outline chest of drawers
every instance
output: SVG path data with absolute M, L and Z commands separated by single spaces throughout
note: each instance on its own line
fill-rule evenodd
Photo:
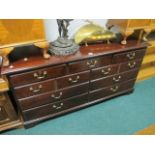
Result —
M 144 55 L 147 47 L 147 45 L 143 43 L 138 43 L 134 41 L 129 41 L 127 45 L 121 45 L 116 43 L 108 45 L 103 44 L 84 46 L 81 47 L 79 52 L 74 55 L 62 57 L 57 57 L 53 56 L 48 60 L 46 60 L 38 56 L 38 57 L 29 58 L 27 62 L 20 60 L 12 63 L 13 68 L 5 67 L 2 68 L 2 74 L 5 74 L 8 78 L 10 86 L 10 90 L 13 97 L 22 115 L 24 122 L 25 127 L 30 127 L 41 121 L 57 116 L 79 109 L 98 103 L 106 99 L 126 93 L 132 92 L 134 85 L 135 81 Z

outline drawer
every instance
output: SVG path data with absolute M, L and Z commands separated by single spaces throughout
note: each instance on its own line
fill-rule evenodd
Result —
M 89 101 L 94 101 L 100 99 L 105 98 L 116 93 L 117 93 L 127 90 L 132 89 L 134 85 L 135 81 L 136 80 L 131 80 L 129 81 L 113 85 L 106 88 L 95 91 L 90 92 L 89 97 Z
M 0 124 L 4 122 L 5 121 L 9 120 L 9 118 L 5 109 L 4 106 L 0 105 Z
M 138 70 L 135 70 L 127 72 L 123 73 L 114 75 L 109 77 L 96 80 L 92 81 L 91 80 L 90 86 L 90 90 L 94 90 L 109 86 L 117 83 L 124 82 L 131 79 L 135 79 L 138 73 Z
M 53 115 L 53 116 L 58 113 L 60 112 L 64 112 L 65 114 L 65 110 L 67 110 L 71 108 L 75 107 L 88 102 L 88 94 L 85 94 L 80 96 L 72 98 L 71 98 L 67 100 L 62 100 L 61 102 L 57 102 L 52 104 L 50 104 L 40 107 L 36 109 L 30 110 L 23 112 L 24 119 L 27 121 L 35 119 L 37 119 L 48 116 L 49 115 Z
M 138 59 L 144 58 L 143 57 L 145 53 L 146 49 L 140 49 L 142 50 L 138 50 L 127 52 L 126 52 L 119 54 L 115 54 L 113 57 L 113 63 L 119 63 L 133 60 Z
M 120 64 L 120 67 L 119 72 L 123 72 L 135 69 L 138 68 L 136 69 L 140 68 L 142 61 L 142 59 L 138 59 L 140 60 L 135 60 L 124 63 Z
M 64 77 L 58 78 L 57 79 L 57 88 L 59 89 L 63 88 L 68 87 L 82 83 L 88 82 L 89 81 L 90 71 L 86 71 L 84 72 L 83 72 L 75 74 L 68 75 Z
M 43 82 L 40 82 L 33 84 L 20 87 L 16 87 L 14 90 L 14 94 L 19 100 L 19 98 L 23 98 L 36 95 L 50 91 L 54 91 L 55 89 L 55 80 L 47 80 Z
M 107 55 L 107 56 L 100 57 L 89 59 L 76 62 L 70 63 L 69 64 L 69 71 L 70 73 L 74 73 L 82 71 L 87 70 L 98 67 L 100 67 L 111 64 L 112 55 L 111 57 L 111 55 Z
M 91 78 L 92 80 L 104 77 L 112 75 L 117 73 L 118 71 L 118 69 L 119 65 L 110 65 L 108 66 L 95 69 L 92 69 L 91 76 Z
M 62 65 L 54 67 L 49 67 L 42 69 L 40 69 L 24 73 L 20 74 L 18 74 L 10 76 L 10 81 L 11 83 L 14 87 L 23 85 L 32 83 L 37 82 L 43 81 L 44 80 L 53 78 L 67 74 L 66 73 L 66 67 L 65 65 Z
M 27 110 L 29 109 L 38 107 L 49 103 L 56 102 L 60 100 L 74 96 L 75 96 L 86 93 L 88 92 L 89 84 L 90 83 L 86 83 L 75 87 L 72 87 L 68 89 L 64 89 L 59 91 L 54 92 L 50 92 L 40 95 L 36 95 L 36 96 L 23 99 L 20 99 L 19 102 L 20 106 L 22 110 Z

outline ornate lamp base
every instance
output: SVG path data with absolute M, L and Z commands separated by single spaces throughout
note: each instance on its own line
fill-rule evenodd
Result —
M 75 53 L 79 50 L 79 46 L 71 40 L 70 40 L 66 38 L 57 37 L 59 38 L 55 41 L 50 43 L 50 45 L 49 49 L 50 53 L 54 55 L 61 56 L 70 55 Z

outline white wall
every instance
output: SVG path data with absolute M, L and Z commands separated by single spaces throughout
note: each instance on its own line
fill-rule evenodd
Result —
M 46 37 L 48 41 L 52 41 L 56 39 L 57 39 L 58 35 L 58 31 L 57 24 L 55 19 L 46 19 L 44 20 L 45 26 Z M 75 32 L 83 25 L 87 23 L 84 20 L 80 19 L 76 19 L 70 22 L 69 31 L 69 37 L 72 37 Z M 105 26 L 105 25 L 107 21 L 107 19 L 90 19 L 97 23 L 103 26 Z

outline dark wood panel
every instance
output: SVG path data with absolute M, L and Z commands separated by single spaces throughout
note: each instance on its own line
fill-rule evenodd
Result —
M 45 80 L 50 79 L 61 76 L 66 74 L 66 65 L 64 65 L 66 64 L 54 67 L 49 67 L 45 68 L 32 71 L 19 74 L 17 74 L 10 76 L 10 81 L 13 87 L 20 86 L 31 83 L 39 82 Z
M 48 115 L 57 113 L 61 111 L 63 111 L 70 108 L 78 106 L 81 104 L 87 103 L 88 101 L 88 94 L 86 94 L 76 97 L 66 100 L 61 100 L 63 101 L 52 104 L 49 104 L 39 108 L 32 110 L 27 111 L 23 113 L 25 120 L 31 120 L 40 118 Z
M 124 82 L 128 80 L 136 78 L 138 71 L 137 69 L 132 71 L 121 73 L 122 74 L 117 74 L 113 76 L 108 77 L 97 80 L 91 81 L 90 86 L 90 90 L 94 90 L 109 86 L 117 83 Z
M 3 105 L 2 107 L 0 104 L 0 124 L 9 119 L 9 118 L 5 109 Z
M 19 100 L 19 104 L 22 110 L 27 110 L 29 109 L 38 107 L 49 103 L 56 102 L 60 100 L 65 99 L 70 97 L 75 96 L 86 93 L 88 92 L 89 84 L 90 83 L 84 83 L 86 84 L 79 85 L 75 87 L 71 87 L 67 89 L 63 89 L 55 92 L 50 92 L 40 95 L 36 95 L 36 96 L 23 99 Z
M 57 88 L 60 89 L 67 87 L 68 87 L 80 84 L 80 83 L 84 83 L 89 81 L 90 71 L 84 71 L 86 72 L 82 72 L 75 74 L 71 74 L 64 77 L 58 78 L 57 78 L 56 82 L 57 80 Z
M 1 92 L 0 95 L 0 132 L 5 130 L 7 129 L 11 129 L 12 127 L 12 126 L 16 127 L 19 125 L 14 122 L 18 120 L 18 117 L 15 111 L 8 95 L 6 92 Z
M 106 88 L 104 88 L 99 90 L 90 92 L 89 99 L 89 101 L 94 101 L 99 99 L 104 98 L 116 93 L 126 90 L 132 89 L 134 85 L 135 80 L 136 79 L 125 82 L 113 85 Z
M 142 61 L 142 59 L 137 59 L 139 60 L 128 61 L 130 62 L 121 63 L 120 67 L 119 72 L 123 72 L 132 70 L 138 68 L 140 68 Z
M 94 68 L 100 67 L 103 66 L 110 64 L 111 64 L 112 56 L 113 55 L 108 55 L 106 56 L 100 57 L 89 59 L 76 62 L 71 63 L 70 62 L 68 67 L 69 69 L 69 73 L 74 73 L 82 71 L 87 70 Z
M 124 52 L 120 54 L 115 54 L 113 58 L 113 63 L 121 63 L 119 62 L 123 63 L 121 62 L 131 61 L 137 59 L 142 59 L 144 55 L 146 50 L 145 49 L 142 49 L 138 50 L 133 50 L 129 52 Z
M 92 80 L 105 77 L 115 74 L 119 71 L 118 70 L 119 65 L 118 64 L 116 65 L 109 65 L 105 67 L 95 68 L 97 69 L 92 69 L 91 76 L 91 80 Z
M 54 91 L 56 89 L 55 86 L 55 80 L 45 80 L 47 81 L 40 82 L 33 84 L 28 85 L 20 87 L 17 87 L 14 89 L 14 93 L 15 95 L 18 99 L 22 98 L 26 98 L 27 97 L 36 95 L 50 91 Z

